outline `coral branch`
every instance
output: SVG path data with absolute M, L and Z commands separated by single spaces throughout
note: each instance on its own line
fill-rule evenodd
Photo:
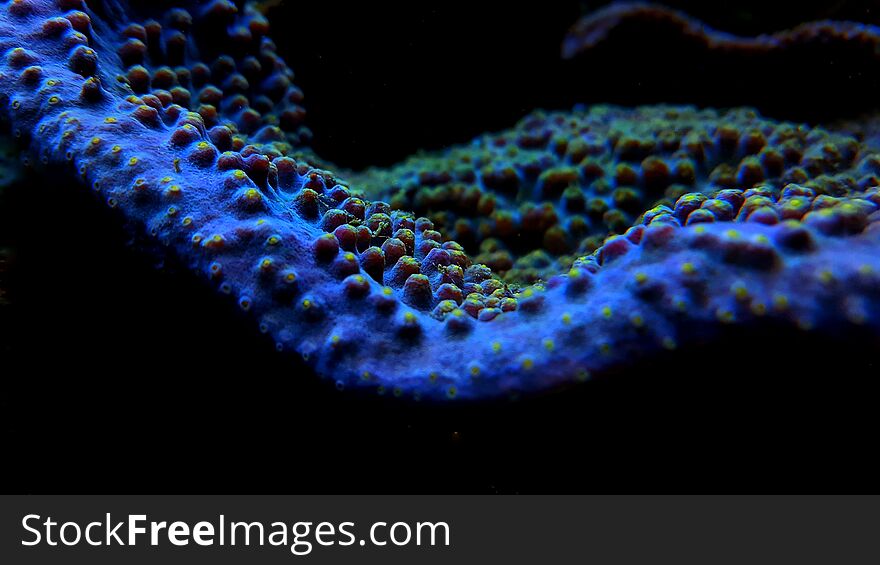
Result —
M 707 49 L 748 54 L 760 54 L 788 48 L 794 45 L 832 41 L 863 45 L 874 53 L 880 55 L 877 49 L 880 44 L 880 28 L 855 22 L 826 20 L 801 24 L 789 30 L 752 37 L 738 36 L 713 29 L 704 23 L 681 12 L 664 6 L 642 2 L 615 2 L 582 18 L 567 33 L 562 45 L 562 57 L 569 59 L 594 48 L 608 38 L 609 34 L 628 25 L 668 29 L 677 36 L 689 38 Z
M 282 349 L 298 352 L 340 388 L 355 386 L 419 398 L 487 398 L 555 388 L 716 333 L 726 325 L 784 324 L 802 331 L 834 332 L 845 326 L 880 330 L 879 155 L 847 134 L 763 119 L 745 108 L 722 114 L 690 108 L 596 108 L 530 116 L 515 129 L 439 155 L 417 158 L 394 169 L 352 176 L 352 186 L 331 172 L 311 166 L 299 89 L 268 38 L 268 23 L 257 9 L 223 0 L 170 10 L 154 19 L 106 2 L 95 9 L 75 0 L 13 0 L 0 6 L 0 102 L 33 165 L 61 167 L 171 252 L 189 261 L 219 292 L 230 295 Z M 466 250 L 492 240 L 479 254 L 504 277 L 471 260 Z M 432 219 L 399 210 L 412 206 Z

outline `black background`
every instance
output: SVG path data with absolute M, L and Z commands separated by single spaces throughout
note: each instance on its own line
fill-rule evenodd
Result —
M 865 490 L 876 484 L 876 343 L 848 335 L 833 341 L 769 329 L 765 334 L 732 334 L 719 345 L 684 351 L 566 393 L 512 405 L 430 406 L 339 393 L 291 359 L 279 354 L 225 303 L 172 264 L 156 270 L 150 258 L 127 247 L 120 220 L 97 206 L 90 194 L 60 179 L 42 178 L 6 190 L 0 204 L 0 243 L 15 250 L 5 280 L 11 305 L 2 307 L 2 449 L 7 491 L 284 491 L 355 492 L 742 491 Z M 577 102 L 747 104 L 775 117 L 811 121 L 857 116 L 878 100 L 878 62 L 847 49 L 803 49 L 780 57 L 722 59 L 696 51 L 660 30 L 643 29 L 573 62 L 558 59 L 561 36 L 586 7 L 578 3 L 442 2 L 409 6 L 297 2 L 273 12 L 274 35 L 304 89 L 317 153 L 348 168 L 390 164 L 421 148 L 436 148 L 509 126 L 534 107 L 567 108 Z M 819 16 L 877 21 L 868 1 L 821 5 L 756 2 L 676 3 L 720 28 L 745 33 L 768 32 Z

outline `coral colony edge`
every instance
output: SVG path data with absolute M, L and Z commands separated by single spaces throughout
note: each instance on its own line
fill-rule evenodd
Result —
M 135 232 L 186 263 L 219 292 L 229 296 L 281 350 L 295 352 L 339 388 L 369 388 L 391 396 L 428 399 L 485 399 L 560 388 L 723 333 L 727 327 L 759 328 L 777 325 L 827 335 L 854 328 L 873 336 L 880 334 L 880 152 L 871 131 L 777 122 L 744 107 L 721 111 L 672 106 L 575 108 L 572 112 L 534 112 L 512 129 L 382 170 L 336 172 L 309 151 L 302 92 L 292 82 L 293 74 L 276 52 L 260 3 L 217 0 L 161 10 L 147 3 L 87 2 L 80 0 L 11 0 L 0 4 L 0 118 L 30 167 L 63 171 L 125 217 Z M 717 33 L 677 12 L 644 4 L 616 4 L 578 21 L 562 45 L 566 58 L 591 48 L 622 21 L 660 17 L 713 49 L 762 51 L 833 37 L 878 51 L 880 29 L 846 22 L 818 22 L 754 40 Z

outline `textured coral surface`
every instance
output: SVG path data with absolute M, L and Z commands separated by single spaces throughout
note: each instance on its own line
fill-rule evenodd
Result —
M 309 152 L 302 92 L 292 83 L 293 73 L 275 52 L 265 17 L 254 4 L 217 0 L 164 10 L 67 0 L 15 0 L 0 4 L 0 103 L 29 165 L 60 171 L 92 189 L 100 201 L 124 214 L 137 232 L 158 243 L 157 252 L 179 256 L 221 293 L 229 295 L 283 351 L 295 351 L 339 387 L 369 387 L 383 394 L 420 398 L 488 398 L 561 387 L 716 334 L 729 326 L 756 327 L 789 326 L 805 332 L 836 332 L 857 326 L 875 334 L 880 330 L 880 188 L 880 155 L 868 135 L 767 119 L 746 108 L 720 111 L 661 106 L 629 109 L 603 106 L 529 115 L 510 131 L 485 136 L 442 153 L 415 157 L 391 169 L 336 174 Z M 877 30 L 861 25 L 853 35 L 861 42 L 875 39 Z

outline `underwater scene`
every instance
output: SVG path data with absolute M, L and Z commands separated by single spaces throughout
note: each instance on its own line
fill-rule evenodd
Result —
M 876 464 L 869 463 L 878 432 L 876 355 L 880 350 L 880 8 L 878 2 L 702 2 L 414 3 L 409 6 L 273 1 L 6 0 L 0 3 L 0 397 L 4 439 L 19 485 L 52 479 L 56 467 L 70 467 L 65 486 L 103 486 L 110 466 L 132 478 L 168 474 L 247 488 L 294 484 L 308 488 L 493 492 L 710 486 L 747 490 L 876 482 Z

